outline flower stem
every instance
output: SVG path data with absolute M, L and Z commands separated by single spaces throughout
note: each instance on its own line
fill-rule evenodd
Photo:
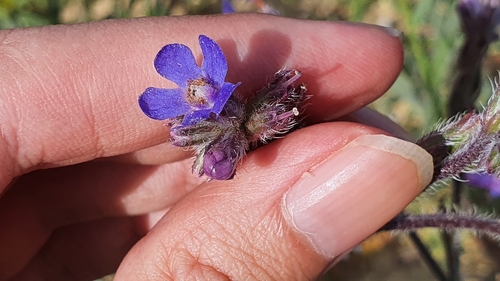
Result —
M 458 229 L 470 229 L 475 231 L 479 234 L 488 236 L 495 240 L 500 240 L 500 224 L 498 220 L 479 215 L 462 215 L 454 213 L 439 213 L 435 214 L 431 214 L 411 215 L 401 214 L 393 219 L 380 229 L 380 231 L 387 230 L 409 231 L 411 239 L 418 249 L 421 255 L 435 276 L 440 280 L 459 280 L 460 276 L 458 266 L 450 265 L 450 262 L 456 262 L 458 265 L 458 260 L 454 259 L 448 259 L 448 263 L 450 271 L 449 278 L 443 278 L 444 274 L 418 237 L 414 232 L 419 229 L 431 227 L 444 229 L 442 231 L 454 231 Z M 449 240 L 451 246 L 453 246 L 453 240 Z
M 430 270 L 439 281 L 446 281 L 448 280 L 445 274 L 442 269 L 433 257 L 429 251 L 416 232 L 411 231 L 410 233 L 409 231 L 409 236 L 411 240 L 417 249 L 425 263 L 429 268 Z
M 450 230 L 461 229 L 470 229 L 476 231 L 480 234 L 488 236 L 494 239 L 500 239 L 500 224 L 498 220 L 476 215 L 462 215 L 450 213 L 439 213 L 435 214 L 410 215 L 402 214 L 393 219 L 379 230 L 390 230 L 413 231 L 424 228 L 433 227 Z
M 457 241 L 457 236 L 455 230 L 448 230 L 444 229 L 442 232 L 442 237 L 445 247 L 447 259 L 449 279 L 450 281 L 454 281 L 459 280 L 460 276 L 460 264 L 459 260 L 460 250 L 460 245 Z M 458 206 L 460 205 L 461 199 L 462 183 L 458 181 L 454 180 L 452 186 L 452 201 L 453 205 Z M 440 207 L 444 210 L 444 206 Z
M 447 264 L 448 272 L 448 281 L 458 281 L 460 275 L 459 256 L 458 247 L 456 241 L 456 235 L 455 231 L 445 230 L 441 230 L 441 234 L 445 249 L 446 255 Z

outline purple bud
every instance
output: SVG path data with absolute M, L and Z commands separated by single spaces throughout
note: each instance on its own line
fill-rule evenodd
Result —
M 206 154 L 203 165 L 204 172 L 208 177 L 219 180 L 224 180 L 229 179 L 233 176 L 235 168 L 233 163 L 231 157 L 226 157 L 226 155 L 222 149 L 213 150 L 210 154 Z
M 220 141 L 217 141 L 210 145 L 206 152 L 204 153 L 203 170 L 204 174 L 212 179 L 223 180 L 231 179 L 234 175 L 236 167 L 244 155 L 247 148 L 247 142 L 245 138 L 237 135 L 230 135 Z

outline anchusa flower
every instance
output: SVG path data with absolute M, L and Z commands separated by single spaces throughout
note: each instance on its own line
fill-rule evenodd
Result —
M 199 41 L 204 57 L 201 68 L 197 66 L 193 54 L 187 46 L 180 44 L 169 44 L 161 49 L 154 62 L 157 72 L 164 77 L 176 83 L 180 88 L 174 89 L 147 88 L 139 98 L 139 106 L 148 117 L 159 120 L 167 119 L 170 126 L 171 143 L 176 146 L 194 149 L 195 157 L 193 172 L 199 176 L 205 175 L 210 179 L 224 180 L 233 178 L 237 166 L 248 150 L 277 137 L 282 136 L 299 125 L 298 116 L 304 106 L 303 102 L 307 99 L 305 85 L 295 87 L 294 83 L 300 76 L 300 71 L 283 69 L 277 72 L 271 82 L 257 93 L 255 97 L 246 100 L 234 91 L 240 83 L 235 84 L 224 81 L 227 71 L 227 61 L 221 49 L 216 42 L 204 35 L 200 35 Z
M 140 107 L 148 117 L 159 120 L 181 116 L 185 116 L 181 125 L 191 125 L 212 115 L 218 116 L 232 93 L 239 84 L 224 82 L 227 71 L 227 61 L 220 47 L 211 39 L 203 35 L 199 35 L 199 42 L 204 58 L 201 69 L 197 64 L 191 50 L 183 44 L 169 44 L 162 48 L 155 58 L 154 65 L 159 74 L 177 84 L 180 88 L 174 89 L 148 88 L 139 98 Z

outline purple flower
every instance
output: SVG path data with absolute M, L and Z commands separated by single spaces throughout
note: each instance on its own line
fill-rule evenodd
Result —
M 495 31 L 496 26 L 500 23 L 500 0 L 461 0 L 459 3 L 457 8 L 462 20 L 462 26 L 465 33 L 469 36 L 477 37 L 483 34 L 487 35 L 487 44 L 497 39 L 497 35 Z
M 268 14 L 279 15 L 279 13 L 276 9 L 271 6 L 267 4 L 262 0 L 248 0 L 245 2 L 253 2 L 253 3 L 256 7 L 258 12 Z M 223 14 L 233 13 L 236 12 L 234 8 L 231 4 L 231 0 L 222 0 L 222 8 L 221 10 Z
M 228 68 L 226 59 L 221 49 L 217 43 L 205 35 L 199 35 L 199 43 L 204 57 L 201 68 L 197 65 L 191 50 L 183 44 L 170 44 L 163 47 L 155 58 L 154 65 L 159 74 L 177 84 L 179 88 L 173 89 L 168 89 L 149 87 L 139 98 L 139 104 L 144 113 L 152 119 L 161 120 L 183 116 L 182 126 L 188 126 L 208 118 L 213 114 L 216 118 L 221 112 L 235 89 L 241 83 L 235 84 L 224 82 Z
M 497 198 L 500 197 L 500 180 L 497 176 L 489 174 L 479 173 L 470 174 L 472 173 L 467 173 L 462 175 L 464 179 L 468 180 L 468 184 L 478 188 L 484 189 L 488 191 L 493 198 Z
M 168 119 L 167 123 L 170 128 L 171 145 L 192 149 L 195 155 L 192 171 L 200 177 L 204 175 L 209 179 L 225 180 L 233 178 L 237 167 L 252 144 L 256 147 L 259 142 L 265 142 L 284 135 L 298 125 L 299 108 L 303 108 L 303 101 L 307 99 L 305 86 L 294 87 L 293 83 L 301 76 L 299 71 L 282 69 L 276 74 L 274 79 L 253 98 L 245 99 L 233 92 L 241 83 L 233 84 L 225 81 L 228 68 L 226 59 L 219 45 L 205 35 L 199 35 L 199 43 L 204 57 L 201 67 L 197 65 L 191 50 L 183 44 L 170 44 L 163 47 L 155 58 L 154 65 L 159 74 L 177 84 L 179 88 L 167 89 L 151 87 L 146 89 L 139 98 L 139 106 L 148 117 L 159 120 Z
M 222 0 L 222 12 L 223 14 L 234 13 L 235 11 L 235 10 L 232 6 L 229 0 Z

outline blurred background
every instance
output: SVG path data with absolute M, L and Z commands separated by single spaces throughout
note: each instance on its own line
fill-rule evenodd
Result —
M 235 0 L 230 1 L 237 12 L 259 12 L 270 8 L 281 15 L 289 17 L 335 21 L 356 21 L 394 27 L 404 32 L 405 61 L 403 70 L 393 87 L 380 99 L 369 105 L 391 118 L 418 138 L 433 128 L 434 124 L 445 117 L 447 100 L 452 87 L 457 54 L 464 39 L 456 9 L 457 1 L 453 0 L 269 0 L 262 1 Z M 74 23 L 119 18 L 154 16 L 169 16 L 201 14 L 215 14 L 221 12 L 221 2 L 217 0 L 0 0 L 0 29 Z M 322 280 L 437 280 L 422 261 L 418 252 L 405 233 L 380 233 L 371 237 L 330 271 Z M 496 243 L 476 236 L 465 231 L 457 234 L 461 245 L 460 265 L 463 280 L 500 280 L 500 251 Z M 500 68 L 500 50 L 498 44 L 492 44 L 484 62 L 481 92 L 478 105 L 484 104 L 491 94 L 490 80 L 497 76 Z M 412 213 L 433 212 L 440 209 L 442 204 L 450 200 L 450 188 L 441 188 L 426 193 L 409 206 L 407 211 Z M 425 229 L 418 233 L 440 265 L 446 269 L 445 254 L 440 229 Z M 489 212 L 496 212 L 500 205 L 499 199 L 491 199 L 485 191 L 467 189 L 466 194 L 469 201 L 479 205 L 479 209 Z M 112 280 L 112 276 L 107 276 L 102 280 Z

